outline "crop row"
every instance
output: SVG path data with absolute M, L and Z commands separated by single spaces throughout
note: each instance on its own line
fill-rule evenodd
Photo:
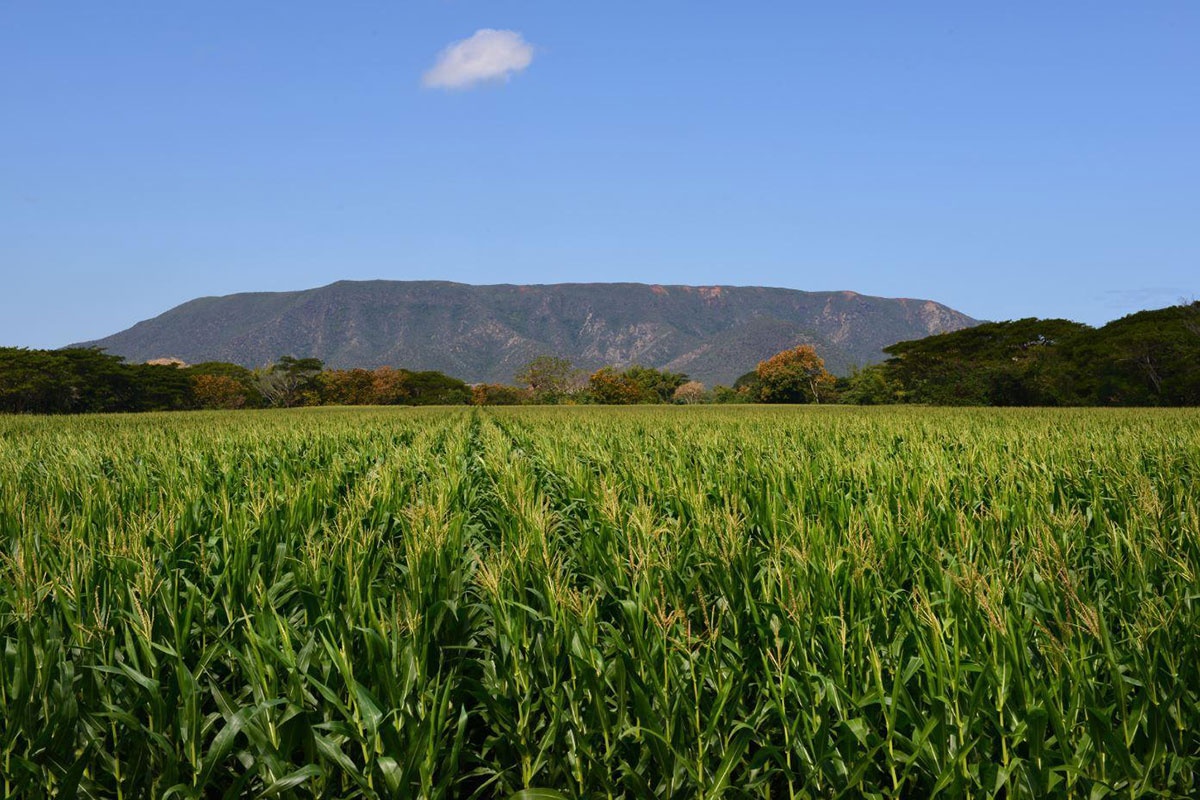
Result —
M 533 786 L 582 797 L 1194 796 L 1200 784 L 1200 418 L 1192 412 L 780 408 L 515 409 L 481 411 L 369 409 L 64 419 L 0 418 L 0 767 L 6 796 L 504 797 Z

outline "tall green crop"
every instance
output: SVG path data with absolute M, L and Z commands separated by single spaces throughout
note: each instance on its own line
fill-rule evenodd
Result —
M 0 769 L 4 796 L 179 797 L 507 797 L 527 787 L 546 787 L 572 797 L 1103 797 L 1196 796 L 1200 780 L 1200 415 L 1193 411 L 693 408 L 336 409 L 73 418 L 0 418 Z

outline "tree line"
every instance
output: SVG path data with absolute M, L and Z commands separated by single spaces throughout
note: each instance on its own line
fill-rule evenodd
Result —
M 20 413 L 72 413 L 345 405 L 811 403 L 973 405 L 1200 405 L 1200 302 L 1133 314 L 1099 328 L 1059 319 L 1026 319 L 982 325 L 885 347 L 888 360 L 841 377 L 831 375 L 813 346 L 799 345 L 768 358 L 728 386 L 707 387 L 684 374 L 636 365 L 620 369 L 609 365 L 589 373 L 552 354 L 535 357 L 516 373 L 513 384 L 469 384 L 442 373 L 382 367 L 375 369 L 327 369 L 319 359 L 285 356 L 273 365 L 254 370 L 221 361 L 198 364 L 131 363 L 97 349 L 32 350 L 0 347 L 0 411 Z
M 320 405 L 435 405 L 467 403 L 471 392 L 464 382 L 435 371 L 413 371 L 393 368 L 340 370 L 326 369 L 319 359 L 284 356 L 275 364 L 255 371 L 232 363 L 212 362 L 190 365 L 130 363 L 97 349 L 32 350 L 0 347 L 0 411 L 20 413 L 86 413 L 289 407 Z
M 762 376 L 751 398 L 744 388 L 716 387 L 712 392 L 684 374 L 635 365 L 621 369 L 607 366 L 588 374 L 565 359 L 547 355 L 534 358 L 516 373 L 513 384 L 469 384 L 436 371 L 415 371 L 385 367 L 374 369 L 327 369 L 320 359 L 285 356 L 271 366 L 253 370 L 229 362 L 133 364 L 97 349 L 32 350 L 0 347 L 0 411 L 14 413 L 80 413 L 220 409 L 284 408 L 325 405 L 385 405 L 646 404 L 761 401 L 808 402 L 831 399 L 834 380 L 811 347 L 799 347 L 761 363 Z M 818 374 L 791 374 L 788 369 L 815 370 Z
M 964 330 L 896 344 L 884 349 L 891 358 L 839 382 L 843 401 L 861 403 L 916 403 L 942 405 L 1042 406 L 1200 406 L 1200 301 L 1156 310 L 1134 313 L 1097 328 L 1062 319 L 1027 319 L 978 325 Z

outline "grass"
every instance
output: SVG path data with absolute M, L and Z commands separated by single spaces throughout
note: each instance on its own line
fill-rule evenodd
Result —
M 1200 789 L 1200 414 L 1193 411 L 702 408 L 341 409 L 70 418 L 0 418 L 0 772 L 6 797 L 507 797 L 527 787 L 546 787 L 571 797 L 1193 797 Z

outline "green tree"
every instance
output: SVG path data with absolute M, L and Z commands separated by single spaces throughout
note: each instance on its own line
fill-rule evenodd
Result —
M 1064 357 L 1084 402 L 1118 405 L 1200 405 L 1200 301 L 1187 304 L 1132 314 L 1109 323 L 1086 336 L 1069 342 L 1064 348 Z
M 407 384 L 410 394 L 408 402 L 414 405 L 461 405 L 469 403 L 471 398 L 470 390 L 465 382 L 436 371 L 421 371 L 408 374 Z
M 174 366 L 125 363 L 121 357 L 110 355 L 94 348 L 70 348 L 54 351 L 0 348 L 0 410 L 28 413 L 80 413 L 185 409 L 191 404 L 191 383 L 187 374 Z
M 193 406 L 191 375 L 177 365 L 159 364 L 134 364 L 126 365 L 129 372 L 129 397 L 120 410 L 137 411 L 182 410 Z
M 134 380 L 130 369 L 120 357 L 107 354 L 96 348 L 71 348 L 58 351 L 65 362 L 59 367 L 65 374 L 68 384 L 67 411 L 79 413 L 111 412 L 132 410 L 134 391 Z
M 729 386 L 718 384 L 713 387 L 711 393 L 713 403 L 718 404 L 736 404 L 753 402 L 748 392 L 744 391 L 740 391 Z
M 668 403 L 672 402 L 675 390 L 688 380 L 688 375 L 680 373 L 674 373 L 664 370 L 659 370 L 638 365 L 634 365 L 625 369 L 623 375 L 639 387 L 641 395 L 639 402 L 647 402 Z
M 1063 357 L 1064 348 L 1087 337 L 1091 329 L 1084 325 L 1061 319 L 1043 320 L 1031 318 L 1007 322 L 989 323 L 958 331 L 895 344 L 884 349 L 891 357 L 882 368 L 888 379 L 898 385 L 905 401 L 944 405 L 1058 405 L 1078 402 L 1078 388 Z
M 1033 318 L 985 324 L 964 330 L 896 344 L 884 349 L 892 357 L 882 366 L 887 379 L 899 386 L 905 401 L 938 404 L 1018 405 L 1200 405 L 1200 303 L 1193 303 L 1131 314 L 1097 329 L 1066 320 Z
M 268 405 L 276 407 L 290 407 L 319 403 L 320 387 L 317 379 L 323 368 L 323 362 L 316 358 L 306 358 L 298 359 L 291 356 L 282 356 L 276 364 L 267 369 L 258 372 L 256 385 Z
M 752 370 L 738 377 L 731 388 L 737 397 L 719 401 L 720 402 L 759 402 L 761 393 L 761 381 L 756 370 Z
M 560 403 L 572 389 L 580 373 L 568 359 L 543 354 L 533 359 L 522 367 L 513 378 L 518 385 L 529 387 L 538 403 Z
M 529 396 L 528 391 L 517 387 L 499 384 L 476 384 L 471 387 L 471 405 L 517 405 L 526 402 Z
M 51 351 L 30 350 L 19 348 L 0 348 L 0 411 L 15 413 L 62 413 L 70 410 L 69 406 L 71 393 L 66 359 L 59 353 Z
M 855 370 L 844 381 L 839 380 L 839 399 L 847 404 L 868 405 L 881 405 L 899 402 L 900 387 L 888 377 L 884 365 L 876 364 L 860 370 Z

